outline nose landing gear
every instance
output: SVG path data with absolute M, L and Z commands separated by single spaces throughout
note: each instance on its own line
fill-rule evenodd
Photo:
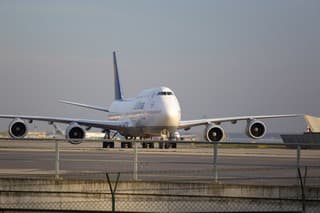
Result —
M 174 131 L 173 133 L 167 130 L 168 129 L 163 129 L 160 134 L 161 136 L 161 141 L 159 143 L 159 148 L 161 149 L 165 148 L 166 149 L 173 148 L 173 149 L 177 148 L 177 146 L 176 142 L 173 141 L 177 138 L 174 137 Z

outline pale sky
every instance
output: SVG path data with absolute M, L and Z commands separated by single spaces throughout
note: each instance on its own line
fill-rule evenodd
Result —
M 304 113 L 320 116 L 320 101 L 319 97 L 320 85 L 320 0 L 271 0 L 259 1 L 235 0 L 207 1 L 203 0 L 89 1 L 54 1 L 48 0 L 28 1 L 0 0 L 0 114 L 16 114 L 58 116 L 78 118 L 102 119 L 106 117 L 103 113 L 60 104 L 56 100 L 65 99 L 90 104 L 107 106 L 112 102 L 114 94 L 113 85 L 112 51 L 116 50 L 118 54 L 118 61 L 123 90 L 126 97 L 136 96 L 143 88 L 167 86 L 174 90 L 181 104 L 183 119 L 194 119 L 206 117 L 219 117 L 266 114 Z M 271 132 L 301 132 L 306 129 L 303 119 L 289 118 L 287 119 L 271 119 L 266 122 Z M 227 132 L 243 132 L 244 123 L 236 125 L 224 125 Z M 6 130 L 10 121 L 5 119 L 0 119 L 0 130 Z

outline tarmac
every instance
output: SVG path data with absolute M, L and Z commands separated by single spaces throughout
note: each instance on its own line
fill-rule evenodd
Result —
M 137 149 L 137 180 L 150 181 L 195 182 L 211 182 L 232 183 L 273 185 L 293 185 L 298 183 L 297 174 L 297 149 L 287 149 L 282 146 L 278 148 L 261 145 L 257 147 L 241 147 L 227 146 L 219 147 L 216 165 L 213 164 L 213 145 L 179 144 L 177 149 Z M 111 149 L 102 148 L 102 143 L 85 142 L 78 145 L 73 145 L 66 142 L 59 142 L 59 174 L 61 178 L 105 179 L 105 173 L 121 173 L 121 180 L 130 180 L 134 179 L 135 155 L 134 149 L 122 149 L 118 147 Z M 56 173 L 56 160 L 55 143 L 47 141 L 9 141 L 0 141 L 0 177 L 54 177 Z M 320 150 L 301 150 L 300 157 L 300 166 L 303 177 L 306 172 L 306 184 L 313 185 L 320 185 Z

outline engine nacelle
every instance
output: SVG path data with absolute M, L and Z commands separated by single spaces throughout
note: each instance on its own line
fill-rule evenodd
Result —
M 20 119 L 15 119 L 10 123 L 8 131 L 10 136 L 13 138 L 18 138 L 16 139 L 24 138 L 27 134 L 28 130 L 26 125 L 24 121 Z
M 67 127 L 66 132 L 66 134 L 65 135 L 67 139 L 71 139 L 68 141 L 73 144 L 78 144 L 82 142 L 78 141 L 73 139 L 81 139 L 85 138 L 85 130 L 77 123 L 72 123 Z
M 248 137 L 255 139 L 259 139 L 264 137 L 267 131 L 266 125 L 261 121 L 253 120 L 251 120 L 247 122 L 246 133 Z
M 179 132 L 178 131 L 174 131 L 176 132 L 170 133 L 169 140 L 181 140 L 181 136 Z
M 219 142 L 224 140 L 225 138 L 225 134 L 224 130 L 221 126 L 217 125 L 209 124 L 205 129 L 204 133 L 204 137 L 207 141 L 212 142 Z

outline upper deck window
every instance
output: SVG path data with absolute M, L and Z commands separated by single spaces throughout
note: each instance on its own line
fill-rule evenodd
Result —
M 173 93 L 169 91 L 170 92 L 161 91 L 160 93 L 159 91 L 157 95 L 173 95 Z

